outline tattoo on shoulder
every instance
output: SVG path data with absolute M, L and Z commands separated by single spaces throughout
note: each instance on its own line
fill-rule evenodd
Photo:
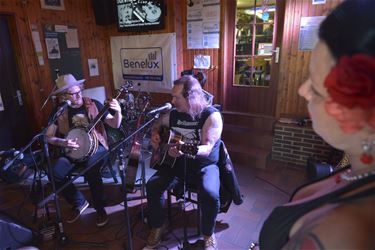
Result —
M 312 232 L 309 232 L 305 234 L 301 234 L 295 237 L 293 237 L 293 240 L 288 242 L 287 245 L 283 248 L 288 249 L 298 250 L 302 249 L 321 250 L 325 250 L 325 248 L 319 237 L 319 236 Z

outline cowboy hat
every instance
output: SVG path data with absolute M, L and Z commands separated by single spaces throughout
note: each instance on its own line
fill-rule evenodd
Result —
M 75 77 L 71 74 L 67 74 L 65 75 L 61 75 L 55 80 L 56 84 L 55 88 L 58 88 L 54 91 L 53 91 L 51 95 L 57 95 L 62 93 L 69 89 L 71 87 L 81 85 L 85 80 L 86 79 L 82 79 L 77 81 Z

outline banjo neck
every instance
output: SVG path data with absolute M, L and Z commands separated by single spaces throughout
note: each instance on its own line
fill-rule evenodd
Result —
M 108 111 L 109 107 L 109 103 L 105 103 L 104 107 L 103 107 L 93 121 L 88 125 L 87 129 L 87 133 L 90 133 L 95 126 L 96 126 L 99 121 L 103 116 L 106 111 Z M 119 90 L 117 90 L 117 95 L 113 98 L 116 100 L 121 96 L 124 91 L 124 89 L 122 88 Z

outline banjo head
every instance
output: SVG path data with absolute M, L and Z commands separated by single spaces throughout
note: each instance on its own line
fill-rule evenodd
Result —
M 75 128 L 71 130 L 70 130 L 67 136 L 66 135 L 66 139 L 72 139 L 72 140 L 77 138 L 77 142 L 79 146 L 80 147 L 75 150 L 66 148 L 65 151 L 66 155 L 70 158 L 74 160 L 84 160 L 90 153 L 91 152 L 94 145 L 93 139 L 91 135 L 87 133 L 85 129 L 81 128 Z

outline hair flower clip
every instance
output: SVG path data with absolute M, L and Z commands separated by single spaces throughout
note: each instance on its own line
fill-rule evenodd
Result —
M 358 54 L 351 56 L 345 56 L 341 57 L 336 65 L 332 69 L 326 78 L 324 83 L 330 96 L 330 97 L 325 104 L 326 111 L 331 115 L 335 117 L 344 132 L 352 133 L 364 127 L 366 123 L 375 128 L 375 57 L 363 54 Z

